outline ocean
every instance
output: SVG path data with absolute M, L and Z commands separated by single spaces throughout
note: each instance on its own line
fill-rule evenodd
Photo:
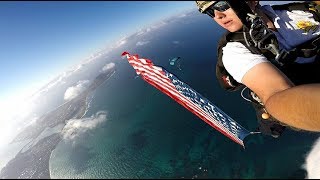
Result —
M 115 74 L 110 80 L 97 89 L 93 98 L 90 108 L 87 113 L 88 117 L 100 111 L 106 111 L 107 117 L 103 125 L 98 127 L 72 143 L 61 141 L 51 155 L 50 164 L 50 173 L 52 178 L 171 178 L 301 178 L 305 178 L 305 172 L 302 168 L 305 155 L 310 149 L 310 144 L 316 139 L 317 135 L 312 133 L 298 132 L 287 129 L 280 138 L 276 139 L 259 134 L 255 135 L 249 135 L 245 140 L 245 148 L 243 148 L 220 133 L 167 96 L 142 80 L 140 77 L 136 78 L 132 68 L 124 59 Z M 221 90 L 214 78 L 214 67 L 207 57 L 201 62 L 194 63 L 182 62 L 182 72 L 169 66 L 165 67 L 210 100 L 246 128 L 253 131 L 256 127 L 255 113 L 250 104 L 241 98 L 240 93 L 228 93 Z M 189 57 L 187 53 L 183 56 Z M 196 63 L 198 67 L 194 68 Z
M 238 92 L 226 92 L 219 85 L 215 76 L 216 48 L 219 37 L 224 32 L 211 22 L 211 19 L 207 19 L 197 12 L 193 12 L 175 19 L 170 19 L 162 26 L 157 29 L 146 30 L 128 37 L 125 44 L 111 51 L 105 60 L 116 64 L 116 73 L 95 90 L 93 95 L 89 98 L 90 103 L 85 115 L 77 121 L 85 124 L 76 124 L 74 131 L 70 133 L 71 137 L 62 139 L 51 153 L 49 163 L 50 177 L 55 179 L 62 178 L 78 179 L 91 178 L 113 178 L 120 179 L 129 178 L 242 178 L 270 178 L 301 179 L 305 177 L 306 172 L 302 167 L 307 153 L 319 134 L 287 129 L 278 139 L 260 134 L 250 135 L 244 140 L 245 148 L 234 142 L 210 126 L 164 94 L 153 87 L 136 75 L 133 69 L 125 59 L 121 59 L 120 55 L 124 51 L 128 51 L 133 54 L 138 54 L 143 58 L 149 58 L 157 65 L 162 66 L 204 96 L 248 130 L 254 131 L 257 126 L 256 116 L 251 104 L 243 99 Z M 181 70 L 169 64 L 169 59 L 177 56 L 181 57 Z

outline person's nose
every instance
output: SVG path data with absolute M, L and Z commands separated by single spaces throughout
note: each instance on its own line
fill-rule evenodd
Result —
M 225 17 L 226 15 L 222 12 L 215 10 L 214 13 L 215 13 L 215 17 L 218 19 L 221 19 Z

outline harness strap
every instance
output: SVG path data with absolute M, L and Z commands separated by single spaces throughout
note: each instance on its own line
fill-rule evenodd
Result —
M 320 50 L 320 36 L 319 36 L 312 40 L 302 44 L 295 48 L 289 51 L 282 50 L 280 53 L 280 55 L 278 61 L 281 63 L 293 63 L 297 57 L 311 58 L 312 57 L 317 56 Z
M 250 45 L 250 44 L 245 43 L 246 42 L 244 38 L 244 33 L 247 37 L 248 33 L 249 32 L 243 32 L 237 31 L 239 32 L 229 33 L 227 37 L 227 41 L 240 42 L 244 42 L 243 44 L 254 53 L 257 54 L 262 54 L 266 56 L 269 60 L 282 65 L 288 63 L 292 63 L 297 59 L 295 58 L 300 57 L 309 58 L 318 55 L 320 51 L 320 36 L 319 36 L 312 40 L 308 41 L 289 51 L 283 50 L 281 50 L 279 55 L 278 57 L 269 51 L 263 51 L 263 50 Z M 274 44 L 274 46 L 278 46 L 278 44 Z

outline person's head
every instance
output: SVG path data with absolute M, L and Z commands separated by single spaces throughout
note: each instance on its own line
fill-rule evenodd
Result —
M 242 28 L 243 24 L 235 12 L 230 6 L 227 1 L 196 1 L 196 4 L 200 12 L 208 15 L 212 18 L 222 27 L 231 32 L 234 32 L 239 30 Z M 256 6 L 258 3 L 258 1 L 253 1 L 248 3 L 249 7 L 254 10 Z
M 320 5 L 320 1 L 312 1 L 318 5 Z

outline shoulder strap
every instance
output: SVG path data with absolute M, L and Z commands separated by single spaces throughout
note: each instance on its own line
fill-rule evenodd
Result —
M 268 58 L 266 59 L 273 59 L 274 55 L 269 51 L 263 51 L 257 48 L 246 43 L 245 38 L 244 40 L 244 35 L 247 35 L 248 32 L 243 33 L 241 30 L 236 32 L 230 33 L 232 32 L 226 32 L 220 39 L 217 47 L 218 57 L 216 65 L 216 76 L 219 83 L 222 88 L 228 91 L 235 91 L 244 87 L 244 85 L 240 83 L 237 82 L 228 72 L 225 68 L 223 63 L 222 60 L 223 53 L 222 48 L 229 42 L 239 42 L 241 43 L 254 54 L 262 54 Z
M 245 40 L 244 37 L 244 36 L 248 36 L 249 33 L 247 32 L 237 31 L 239 32 L 230 33 L 227 35 L 226 40 L 229 42 L 239 42 L 241 43 L 254 54 L 261 54 L 265 56 L 266 56 L 267 59 L 271 59 L 275 57 L 275 55 L 269 51 L 259 49 L 256 47 L 246 43 L 249 42 Z
M 222 61 L 222 54 L 223 56 L 222 48 L 228 43 L 227 36 L 233 33 L 227 32 L 220 38 L 217 48 L 218 56 L 218 57 L 216 65 L 216 76 L 219 83 L 222 88 L 228 91 L 235 91 L 239 89 L 243 86 L 242 84 L 237 82 L 228 72 L 225 68 Z

